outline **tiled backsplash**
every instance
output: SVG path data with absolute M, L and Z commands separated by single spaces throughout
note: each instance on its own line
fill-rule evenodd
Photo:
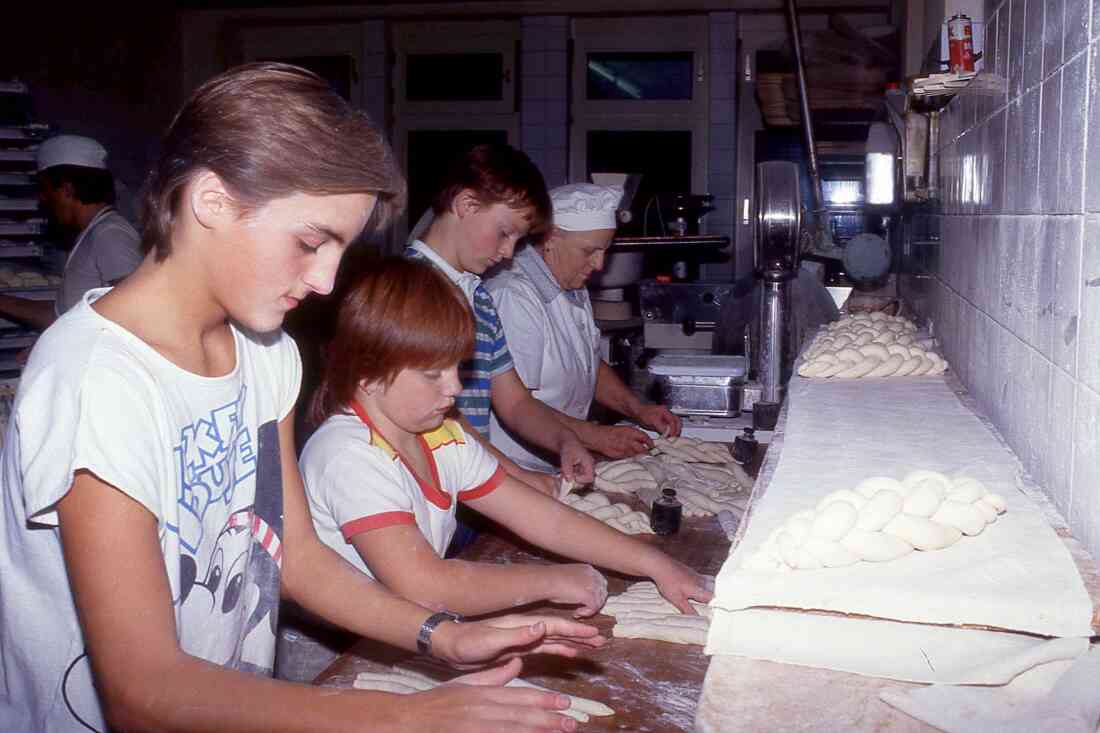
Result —
M 937 212 L 917 216 L 907 223 L 905 299 L 932 322 L 949 362 L 1015 451 L 1032 477 L 1046 490 L 1079 539 L 1100 558 L 1100 37 L 1100 0 L 1007 0 L 987 3 L 986 72 L 950 103 L 942 113 L 940 161 L 942 204 Z

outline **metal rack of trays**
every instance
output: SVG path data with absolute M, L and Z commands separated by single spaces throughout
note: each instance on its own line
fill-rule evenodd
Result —
M 39 206 L 35 170 L 35 153 L 39 144 L 50 132 L 48 125 L 33 122 L 30 89 L 21 80 L 0 81 L 0 294 L 39 300 L 56 300 L 60 277 L 58 269 L 51 261 L 51 248 L 46 241 L 47 221 Z M 16 356 L 22 350 L 33 344 L 38 334 L 32 327 L 0 317 L 0 376 L 10 375 L 20 369 Z

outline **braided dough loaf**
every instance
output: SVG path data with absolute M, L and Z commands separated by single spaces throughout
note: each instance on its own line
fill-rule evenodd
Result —
M 630 586 L 625 593 L 609 597 L 600 613 L 616 618 L 616 623 L 612 630 L 612 635 L 621 638 L 641 638 L 680 643 L 704 645 L 709 625 L 711 610 L 707 605 L 690 601 L 699 616 L 682 615 L 678 609 L 661 596 L 653 582 L 640 582 Z
M 711 516 L 724 509 L 735 510 L 739 508 L 730 503 L 734 495 L 752 485 L 752 480 L 737 463 L 705 463 L 688 461 L 680 454 L 661 452 L 655 455 L 602 463 L 597 466 L 595 485 L 597 489 L 617 493 L 634 494 L 650 505 L 660 494 L 661 488 L 674 488 L 683 506 L 684 517 Z M 702 446 L 714 446 L 701 449 L 717 459 L 720 450 L 725 452 L 726 460 L 731 456 L 723 444 L 694 442 Z
M 403 694 L 410 694 L 433 689 L 443 683 L 416 671 L 395 665 L 389 672 L 380 673 L 370 672 L 360 672 L 353 683 L 353 688 Z M 581 722 L 588 722 L 591 716 L 611 716 L 615 714 L 613 709 L 597 701 L 572 695 L 566 695 L 570 701 L 570 707 L 559 712 Z M 516 678 L 508 682 L 506 686 L 531 688 L 551 692 L 556 692 L 547 688 Z
M 644 512 L 633 510 L 629 505 L 621 503 L 614 503 L 604 494 L 594 491 L 585 496 L 574 494 L 567 495 L 561 500 L 566 504 L 579 511 L 625 534 L 653 534 L 649 518 Z
M 948 365 L 932 348 L 934 343 L 931 339 L 917 340 L 916 326 L 905 318 L 876 313 L 849 316 L 832 323 L 822 330 L 806 350 L 798 372 L 802 377 L 841 378 L 912 376 L 943 373 Z
M 719 464 L 729 463 L 731 459 L 731 454 L 727 446 L 721 443 L 703 441 L 685 436 L 676 437 L 662 437 L 654 439 L 654 446 L 650 453 L 654 455 L 663 453 L 687 462 Z
M 848 566 L 861 561 L 882 562 L 893 560 L 916 550 L 938 550 L 953 544 L 963 536 L 977 536 L 1006 509 L 1006 502 L 974 478 L 960 477 L 953 480 L 939 472 L 920 470 L 911 473 L 901 480 L 880 476 L 866 479 L 853 488 L 834 491 L 821 500 L 815 509 L 799 512 L 770 534 L 759 550 L 744 561 L 743 568 L 751 570 L 774 570 L 815 569 Z

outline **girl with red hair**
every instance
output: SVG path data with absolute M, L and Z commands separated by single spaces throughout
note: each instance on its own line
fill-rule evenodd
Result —
M 686 613 L 693 613 L 688 599 L 709 600 L 700 575 L 655 548 L 624 534 L 507 475 L 481 443 L 468 435 L 454 418 L 454 400 L 462 390 L 457 367 L 474 346 L 474 326 L 465 297 L 441 272 L 425 262 L 392 259 L 380 261 L 354 286 L 340 308 L 337 327 L 312 414 L 323 422 L 304 448 L 300 463 L 315 526 L 321 539 L 351 563 L 404 598 L 460 615 L 483 615 L 539 601 L 575 605 L 577 617 L 594 615 L 606 600 L 606 580 L 587 562 L 628 575 L 652 577 L 663 596 Z M 459 501 L 534 545 L 582 564 L 490 564 L 443 558 L 455 528 L 455 509 Z

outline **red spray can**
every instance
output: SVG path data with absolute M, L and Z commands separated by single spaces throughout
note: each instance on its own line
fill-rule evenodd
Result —
M 972 21 L 966 14 L 957 14 L 948 21 L 949 60 L 951 73 L 974 72 L 974 61 L 972 31 Z

